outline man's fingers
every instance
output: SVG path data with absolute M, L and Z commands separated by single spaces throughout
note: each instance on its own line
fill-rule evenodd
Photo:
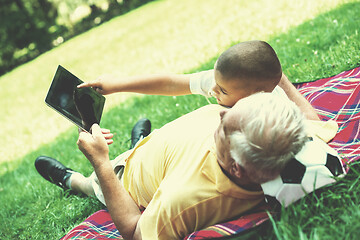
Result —
M 82 145 L 90 139 L 92 138 L 90 134 L 84 131 L 81 131 L 79 134 L 79 139 L 78 137 L 77 145 L 80 146 Z
M 114 135 L 111 133 L 107 133 L 109 134 L 103 134 L 103 135 L 105 139 L 109 139 L 113 138 Z
M 114 141 L 112 139 L 114 136 L 109 129 L 105 129 L 103 128 L 101 129 L 102 133 L 102 134 L 106 141 L 108 145 L 112 144 Z
M 101 130 L 103 134 L 107 134 L 111 132 L 109 129 L 106 129 L 102 128 Z
M 85 131 L 81 131 L 79 134 L 79 139 L 86 139 L 90 137 L 89 133 Z
M 90 130 L 93 136 L 93 137 L 102 136 L 103 134 L 99 125 L 95 123 L 94 123 L 91 128 L 91 130 Z
M 84 130 L 82 128 L 78 127 L 78 133 L 81 134 L 79 133 L 84 132 Z

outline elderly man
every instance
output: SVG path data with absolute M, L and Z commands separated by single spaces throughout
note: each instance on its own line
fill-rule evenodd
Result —
M 236 217 L 260 203 L 264 197 L 259 184 L 272 179 L 278 175 L 285 165 L 302 147 L 307 139 L 303 123 L 304 117 L 294 103 L 275 96 L 270 93 L 258 93 L 238 101 L 232 109 L 216 105 L 208 105 L 179 118 L 154 131 L 140 142 L 134 149 L 120 155 L 113 161 L 109 161 L 107 142 L 108 138 L 104 135 L 98 125 L 93 125 L 92 134 L 81 131 L 77 145 L 94 167 L 95 172 L 88 178 L 67 168 L 55 160 L 47 157 L 41 157 L 36 160 L 36 166 L 41 175 L 53 183 L 90 195 L 95 194 L 108 208 L 116 227 L 125 239 L 179 239 L 196 230 Z

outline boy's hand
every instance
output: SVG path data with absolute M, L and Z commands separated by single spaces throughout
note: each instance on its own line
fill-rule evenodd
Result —
M 114 76 L 110 75 L 103 75 L 99 77 L 96 80 L 84 83 L 81 84 L 76 87 L 80 88 L 91 87 L 96 91 L 101 94 L 104 95 L 110 94 L 115 92 L 114 80 Z
M 83 131 L 79 133 L 79 137 L 77 143 L 77 144 L 79 148 L 91 163 L 93 166 L 95 168 L 105 162 L 109 160 L 109 150 L 106 138 L 105 138 L 101 128 L 96 124 L 94 124 L 91 129 L 92 129 L 92 133 L 90 133 Z

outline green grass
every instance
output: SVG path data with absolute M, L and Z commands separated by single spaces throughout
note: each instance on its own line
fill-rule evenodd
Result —
M 1 77 L 2 88 L 0 88 L 1 103 L 0 122 L 3 131 L 0 140 L 1 167 L 0 172 L 0 200 L 2 204 L 0 234 L 0 239 L 57 239 L 89 215 L 104 207 L 95 200 L 69 195 L 43 180 L 34 169 L 33 162 L 38 155 L 50 155 L 56 157 L 70 167 L 86 174 L 92 173 L 91 167 L 76 147 L 77 129 L 44 105 L 43 100 L 57 65 L 61 64 L 85 80 L 90 80 L 103 73 L 110 72 L 122 75 L 130 75 L 160 72 L 190 72 L 212 68 L 217 56 L 229 46 L 240 41 L 252 39 L 263 39 L 269 41 L 279 55 L 284 71 L 293 82 L 307 81 L 330 76 L 360 64 L 359 12 L 360 3 L 353 1 L 313 1 L 304 1 L 294 4 L 284 0 L 275 4 L 270 1 L 210 0 L 192 0 L 174 1 L 167 0 L 154 2 L 109 22 L 78 37 Z M 284 239 L 355 239 L 359 230 L 359 173 L 355 174 L 326 190 L 316 197 L 310 196 L 282 213 L 282 218 L 274 224 L 279 236 L 270 231 L 265 239 L 277 238 Z M 208 102 L 200 96 L 173 97 L 120 95 L 108 97 L 106 110 L 101 126 L 112 129 L 115 134 L 115 142 L 110 148 L 111 159 L 128 148 L 131 128 L 138 119 L 145 116 L 152 120 L 154 129 Z
M 46 106 L 43 102 L 52 77 L 59 63 L 85 81 L 90 81 L 104 73 L 111 73 L 119 75 L 129 75 L 164 72 L 181 73 L 202 68 L 203 64 L 216 57 L 233 43 L 251 39 L 271 39 L 272 35 L 285 33 L 292 27 L 312 18 L 320 13 L 328 11 L 344 1 L 340 0 L 303 1 L 295 4 L 290 4 L 285 0 L 278 1 L 274 4 L 266 0 L 251 1 L 233 0 L 220 1 L 216 0 L 184 0 L 179 3 L 172 1 L 155 1 L 79 36 L 51 51 L 1 77 L 2 86 L 0 90 L 1 101 L 0 118 L 0 124 L 7 134 L 0 138 L 0 162 L 18 159 L 35 150 L 42 145 L 54 140 L 60 134 L 68 130 L 72 125 Z M 127 95 L 121 94 L 115 96 L 111 96 L 107 102 L 107 110 L 125 99 Z M 206 68 L 212 68 L 212 63 Z
M 269 42 L 276 50 L 282 63 L 283 70 L 293 82 L 304 82 L 309 81 L 327 76 L 335 75 L 341 71 L 356 67 L 360 64 L 360 31 L 359 24 L 360 20 L 359 11 L 350 7 L 356 8 L 359 4 L 355 3 L 345 5 L 309 21 L 285 33 L 273 37 Z

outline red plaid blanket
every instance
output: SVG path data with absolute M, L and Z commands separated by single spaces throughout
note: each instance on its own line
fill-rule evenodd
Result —
M 344 164 L 358 160 L 360 157 L 360 139 L 359 141 L 360 129 L 359 123 L 360 117 L 360 67 L 351 70 L 343 72 L 335 76 L 308 83 L 297 85 L 299 90 L 309 101 L 316 109 L 321 119 L 326 120 L 332 119 L 338 123 L 339 127 L 338 133 L 329 145 L 337 150 L 344 161 Z M 196 239 L 219 238 L 231 235 L 240 235 L 245 231 L 263 223 L 269 219 L 266 209 L 270 209 L 267 205 L 262 205 L 238 219 L 224 223 L 221 223 L 193 233 L 184 239 Z M 92 215 L 83 222 L 71 230 L 62 240 L 71 239 L 122 239 L 111 219 L 110 215 L 107 210 L 100 210 Z
M 334 120 L 338 123 L 339 129 L 337 134 L 333 140 L 328 144 L 338 151 L 344 162 L 352 162 L 360 158 L 360 139 L 359 141 L 360 127 L 359 123 L 360 117 L 360 67 L 343 72 L 335 76 L 308 83 L 302 84 L 298 86 L 299 92 L 303 94 L 316 109 L 318 114 L 322 120 Z

